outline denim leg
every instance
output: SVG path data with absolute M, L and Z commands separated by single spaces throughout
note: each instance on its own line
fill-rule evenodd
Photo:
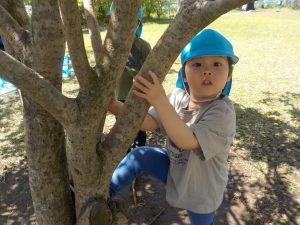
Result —
M 115 170 L 112 176 L 110 187 L 110 196 L 113 197 L 134 180 L 138 176 L 142 174 L 149 175 L 165 183 L 166 183 L 167 179 L 168 172 L 169 166 L 169 159 L 167 153 L 163 150 L 159 148 L 153 147 L 138 147 L 133 150 L 126 155 Z
M 204 214 L 195 213 L 190 211 L 188 211 L 188 215 L 192 225 L 211 225 L 215 224 L 213 223 L 215 215 L 215 212 Z

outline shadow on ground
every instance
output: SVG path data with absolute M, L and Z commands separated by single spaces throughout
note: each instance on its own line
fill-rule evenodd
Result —
M 237 130 L 236 141 L 231 150 L 229 161 L 229 182 L 224 197 L 224 201 L 217 213 L 215 223 L 219 225 L 227 224 L 234 225 L 251 225 L 274 224 L 278 225 L 295 224 L 300 224 L 300 143 L 299 135 L 294 134 L 300 134 L 299 109 L 294 102 L 299 102 L 300 94 L 288 92 L 276 100 L 288 107 L 289 111 L 290 121 L 278 119 L 281 112 L 276 111 L 265 114 L 260 113 L 257 109 L 247 107 L 240 105 L 235 105 L 237 114 Z M 131 214 L 129 224 L 142 225 L 156 225 L 189 224 L 186 211 L 170 207 L 166 202 L 164 185 L 148 177 L 139 177 L 136 182 L 137 204 L 134 204 L 131 189 L 125 190 L 121 195 L 125 200 Z M 24 159 L 14 170 L 4 172 L 0 177 L 0 186 L 1 190 L 0 197 L 1 202 L 0 217 L 0 224 L 34 224 L 33 209 L 28 184 L 28 175 L 26 171 L 26 163 Z M 164 138 L 156 133 L 149 133 L 148 138 L 149 145 L 164 145 Z M 13 112 L 9 107 L 0 113 L 1 117 L 10 116 Z M 262 101 L 270 102 L 275 100 L 271 94 Z M 1 150 L 1 157 L 6 157 L 10 152 Z M 7 142 L 13 136 L 6 135 Z M 5 125 L 2 121 L 0 117 L 1 123 Z M 18 132 L 22 132 L 21 128 Z
M 258 110 L 240 105 L 235 105 L 237 116 L 237 132 L 236 141 L 230 153 L 229 162 L 230 169 L 229 174 L 229 182 L 224 197 L 224 201 L 217 212 L 215 224 L 228 224 L 233 225 L 252 224 L 250 225 L 271 224 L 281 225 L 288 224 L 300 224 L 300 173 L 298 172 L 300 167 L 300 138 L 298 134 L 300 133 L 300 110 L 296 106 L 300 99 L 300 95 L 295 93 L 287 92 L 276 100 L 289 109 L 288 113 L 291 119 L 288 124 L 285 120 L 278 119 L 281 112 L 276 111 L 265 114 L 260 113 Z M 167 205 L 165 202 L 160 200 L 164 198 L 164 189 L 163 184 L 155 188 L 157 182 L 150 179 L 144 185 L 143 193 L 147 203 L 145 207 L 152 202 L 146 198 L 152 195 L 156 202 L 151 206 L 159 217 L 152 223 L 157 225 L 162 224 L 189 224 L 185 211 L 175 209 Z M 164 141 L 161 137 L 153 133 L 148 142 L 155 144 L 159 143 L 163 145 Z M 275 101 L 271 93 L 267 94 L 269 97 L 261 101 L 270 102 Z M 133 224 L 140 224 L 138 220 L 133 220 Z
M 26 167 L 26 161 L 21 161 L 18 169 L 14 171 L 7 171 L 2 175 L 0 177 L 0 224 L 7 225 L 30 224 L 35 220 L 33 213 L 34 212 L 31 197 L 29 188 L 28 175 Z

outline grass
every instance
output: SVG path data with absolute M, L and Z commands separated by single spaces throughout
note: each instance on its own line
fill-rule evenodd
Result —
M 230 177 L 225 199 L 229 203 L 226 217 L 229 224 L 300 224 L 300 136 L 300 41 L 300 12 L 285 8 L 279 13 L 275 13 L 276 9 L 259 9 L 249 13 L 233 11 L 221 17 L 209 26 L 221 32 L 230 39 L 240 60 L 234 70 L 231 97 L 235 104 L 237 115 L 237 133 L 229 160 L 230 168 Z M 0 97 L 1 110 L 0 115 L 1 132 L 0 137 L 0 174 L 3 168 L 14 168 L 23 156 L 23 132 L 20 106 L 16 93 Z M 142 37 L 154 45 L 168 25 L 166 21 L 153 21 L 144 22 Z M 166 78 L 163 84 L 168 93 L 174 88 L 180 63 L 178 58 Z M 75 96 L 78 89 L 77 80 L 73 78 L 64 82 L 64 93 L 70 96 Z M 91 49 L 88 35 L 84 35 L 87 48 Z M 92 51 L 88 51 L 89 59 L 93 65 Z M 105 32 L 101 32 L 103 38 Z

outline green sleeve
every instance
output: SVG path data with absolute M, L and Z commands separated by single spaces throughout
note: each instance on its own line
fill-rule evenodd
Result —
M 142 53 L 142 59 L 141 59 L 143 63 L 144 63 L 147 57 L 151 50 L 151 47 L 149 43 L 143 40 L 144 41 L 144 45 L 143 43 L 141 51 Z

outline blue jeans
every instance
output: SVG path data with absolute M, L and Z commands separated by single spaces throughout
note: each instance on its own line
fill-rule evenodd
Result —
M 169 159 L 167 153 L 163 150 L 159 148 L 153 147 L 139 147 L 128 153 L 120 163 L 114 172 L 112 176 L 110 187 L 110 196 L 113 197 L 127 186 L 137 177 L 142 174 L 151 176 L 157 179 L 166 184 L 169 167 Z M 188 211 L 188 214 L 192 225 L 213 225 L 214 215 L 215 217 L 215 212 L 210 213 L 206 214 L 201 214 Z

